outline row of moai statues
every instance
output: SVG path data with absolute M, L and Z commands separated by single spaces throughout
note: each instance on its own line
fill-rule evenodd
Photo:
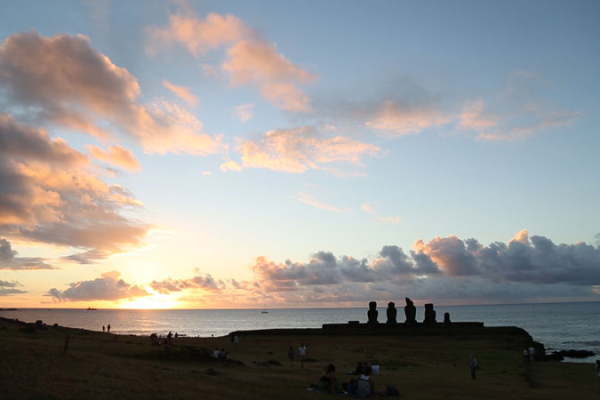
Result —
M 406 304 L 404 308 L 405 316 L 405 324 L 413 325 L 417 324 L 416 317 L 416 308 L 412 300 L 409 297 L 405 298 Z M 436 313 L 433 303 L 427 303 L 425 306 L 425 315 L 423 323 L 426 324 L 436 324 Z M 377 304 L 374 300 L 369 303 L 369 309 L 367 313 L 368 317 L 368 324 L 373 325 L 378 323 L 378 317 Z M 387 324 L 397 324 L 397 310 L 394 302 L 390 302 L 386 311 L 387 317 Z M 444 313 L 444 324 L 450 324 L 450 313 Z

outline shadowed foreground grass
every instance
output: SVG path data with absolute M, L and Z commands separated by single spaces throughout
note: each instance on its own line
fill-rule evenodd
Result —
M 526 339 L 522 336 L 369 336 L 241 336 L 239 344 L 232 346 L 228 338 L 179 338 L 168 353 L 163 346 L 152 345 L 149 338 L 116 335 L 59 327 L 44 326 L 37 329 L 0 318 L 0 399 L 300 399 L 317 399 L 331 396 L 307 391 L 310 384 L 316 383 L 325 364 L 336 364 L 338 380 L 347 380 L 346 372 L 354 369 L 358 361 L 378 360 L 383 374 L 374 377 L 377 390 L 391 384 L 400 390 L 402 399 L 442 399 L 446 400 L 483 399 L 593 399 L 600 398 L 593 365 L 549 362 L 524 364 L 522 354 Z M 297 348 L 300 342 L 307 343 L 310 361 L 302 368 L 297 360 L 292 367 L 286 357 L 290 344 Z M 202 354 L 204 347 L 210 354 L 215 347 L 227 349 L 229 359 L 241 362 L 220 362 Z M 469 354 L 475 354 L 482 368 L 478 371 L 476 380 L 470 379 Z M 70 336 L 68 352 L 63 353 L 66 334 Z M 268 361 L 278 361 L 283 365 L 260 365 Z

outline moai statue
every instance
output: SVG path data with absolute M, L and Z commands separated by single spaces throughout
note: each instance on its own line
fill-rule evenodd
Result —
M 375 301 L 371 301 L 370 303 L 369 301 L 369 309 L 367 314 L 368 316 L 368 322 L 366 322 L 370 325 L 374 325 L 378 324 L 378 317 L 377 304 Z
M 416 318 L 416 308 L 413 302 L 409 297 L 405 298 L 406 304 L 404 308 L 406 320 L 405 321 L 406 324 L 415 324 L 417 323 Z
M 446 312 L 444 315 L 444 326 L 449 326 L 451 325 L 450 314 L 451 313 Z
M 387 315 L 387 324 L 396 324 L 397 322 L 397 311 L 395 307 L 395 303 L 394 302 L 390 302 L 389 304 L 388 302 Z
M 434 309 L 434 304 L 432 303 L 427 303 L 429 304 L 425 304 L 425 317 L 423 323 L 426 324 L 435 324 L 436 322 L 436 313 Z

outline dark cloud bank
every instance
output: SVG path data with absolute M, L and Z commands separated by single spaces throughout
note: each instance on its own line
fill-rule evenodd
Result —
M 475 239 L 462 240 L 454 236 L 443 238 L 437 237 L 426 243 L 419 239 L 408 254 L 398 246 L 384 246 L 374 260 L 356 259 L 346 256 L 336 257 L 332 253 L 322 251 L 315 254 L 305 263 L 292 262 L 276 263 L 262 257 L 257 258 L 253 268 L 262 290 L 290 301 L 333 302 L 366 301 L 370 299 L 395 300 L 408 296 L 420 299 L 434 299 L 450 303 L 465 302 L 481 302 L 549 301 L 553 299 L 589 299 L 600 295 L 600 246 L 595 247 L 584 243 L 572 244 L 556 244 L 546 237 L 536 236 L 528 237 L 527 231 L 522 231 L 512 240 L 507 243 L 497 242 L 484 246 Z

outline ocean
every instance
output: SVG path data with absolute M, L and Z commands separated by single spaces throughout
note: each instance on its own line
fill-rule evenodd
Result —
M 269 309 L 267 314 L 257 310 L 132 310 L 102 309 L 91 311 L 83 309 L 20 309 L 13 311 L 0 311 L 0 317 L 10 318 L 28 322 L 40 320 L 49 325 L 56 323 L 65 326 L 100 331 L 103 325 L 111 324 L 111 332 L 120 334 L 149 335 L 153 332 L 164 336 L 170 331 L 189 336 L 224 336 L 233 331 L 278 328 L 319 328 L 326 323 L 345 323 L 351 320 L 367 322 L 367 307 L 363 308 L 319 309 Z M 545 344 L 547 351 L 572 349 L 593 351 L 600 356 L 600 302 L 579 303 L 525 304 L 512 305 L 436 306 L 437 320 L 441 322 L 445 312 L 449 312 L 453 322 L 483 322 L 485 326 L 517 326 L 526 330 L 537 341 Z M 387 303 L 378 306 L 380 323 L 385 321 Z M 403 304 L 397 304 L 399 322 L 404 321 Z M 584 359 L 564 359 L 573 362 L 594 362 L 596 357 Z M 420 305 L 417 309 L 417 320 L 423 320 L 424 308 Z

